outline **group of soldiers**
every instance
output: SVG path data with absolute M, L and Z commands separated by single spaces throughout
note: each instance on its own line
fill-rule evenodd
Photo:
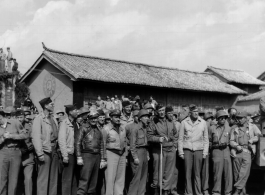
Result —
M 112 109 L 107 113 L 102 109 L 88 106 L 77 109 L 75 105 L 65 105 L 65 111 L 54 112 L 54 102 L 49 98 L 45 98 L 39 101 L 42 111 L 37 116 L 32 116 L 32 112 L 27 108 L 16 111 L 16 116 L 12 115 L 4 109 L 0 111 L 0 194 L 16 195 L 17 191 L 19 176 L 22 172 L 24 176 L 24 189 L 25 195 L 35 194 L 40 195 L 76 195 L 121 195 L 126 194 L 131 195 L 160 194 L 166 195 L 170 194 L 174 195 L 178 194 L 178 187 L 180 164 L 184 164 L 185 180 L 185 195 L 195 195 L 221 194 L 224 186 L 224 194 L 240 195 L 244 191 L 250 172 L 252 159 L 256 151 L 255 147 L 261 135 L 259 128 L 252 122 L 246 112 L 237 112 L 235 108 L 230 108 L 227 113 L 225 109 L 221 107 L 216 109 L 215 115 L 209 112 L 202 115 L 196 105 L 184 105 L 180 113 L 174 112 L 173 106 L 164 106 L 158 103 L 155 108 L 148 102 L 141 106 L 135 106 L 128 100 L 121 101 L 122 109 Z M 213 176 L 212 186 L 209 185 L 211 172 Z

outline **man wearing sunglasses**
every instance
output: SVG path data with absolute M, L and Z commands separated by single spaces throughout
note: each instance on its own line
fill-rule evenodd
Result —
M 229 145 L 230 141 L 230 137 L 231 129 L 226 121 L 228 117 L 228 115 L 225 110 L 221 110 L 216 113 L 216 116 L 217 124 L 210 127 L 209 136 L 211 141 L 212 149 L 213 171 L 214 176 L 212 193 L 215 194 L 221 194 L 222 178 L 224 175 L 224 190 L 225 194 L 231 194 L 232 192 L 232 185 L 233 181 L 232 172 L 232 165 L 231 161 Z
M 234 178 L 235 182 L 234 184 L 235 190 L 234 195 L 239 195 L 245 187 L 250 173 L 251 165 L 251 158 L 253 154 L 254 156 L 256 151 L 256 147 L 255 143 L 257 143 L 261 134 L 260 130 L 257 127 L 257 126 L 248 122 L 247 117 L 248 116 L 247 112 L 240 112 L 242 113 L 238 113 L 236 117 L 238 121 L 238 124 L 232 128 L 230 141 L 230 145 L 235 152 L 234 151 L 233 166 Z

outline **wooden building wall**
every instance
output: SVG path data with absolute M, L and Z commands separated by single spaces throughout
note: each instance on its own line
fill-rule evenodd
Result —
M 122 95 L 135 97 L 137 95 L 141 96 L 141 100 L 148 99 L 151 95 L 158 103 L 169 104 L 173 106 L 178 112 L 183 104 L 189 104 L 193 103 L 200 107 L 201 107 L 208 111 L 214 111 L 215 106 L 223 106 L 227 108 L 231 107 L 234 104 L 237 97 L 236 95 L 232 95 L 219 93 L 201 92 L 197 92 L 171 89 L 150 87 L 131 85 L 106 83 L 98 82 L 85 81 L 81 82 L 74 82 L 73 89 L 74 92 L 73 97 L 74 102 L 79 106 L 85 105 L 89 102 L 95 102 L 99 94 L 104 101 L 107 96 L 114 97 L 114 95 L 118 95 L 119 98 Z

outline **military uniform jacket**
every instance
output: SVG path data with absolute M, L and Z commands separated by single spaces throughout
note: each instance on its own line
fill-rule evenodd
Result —
M 87 123 L 83 123 L 83 124 L 80 128 L 76 137 L 75 144 L 76 142 L 76 146 L 75 148 L 77 157 L 81 157 L 81 153 L 86 153 L 99 154 L 101 155 L 101 159 L 106 159 L 106 154 L 104 144 L 103 135 L 101 131 L 98 127 L 97 125 L 94 127 Z
M 208 132 L 209 132 L 209 139 L 211 143 L 210 145 L 212 145 L 214 147 L 218 147 L 224 145 L 228 146 L 230 142 L 230 139 L 231 129 L 228 124 L 228 123 L 223 124 L 225 125 L 217 125 L 219 124 L 213 125 L 211 126 Z
M 230 146 L 235 149 L 239 145 L 241 146 L 246 145 L 250 145 L 251 149 L 254 155 L 256 152 L 256 147 L 255 143 L 258 142 L 259 138 L 259 137 L 261 134 L 260 130 L 258 129 L 256 125 L 250 123 L 246 123 L 242 126 L 244 127 L 234 126 L 232 128 L 230 142 Z
M 103 134 L 104 143 L 106 147 L 106 149 L 116 150 L 121 151 L 123 151 L 127 149 L 126 144 L 127 144 L 126 137 L 126 133 L 125 129 L 121 126 L 117 130 L 111 123 L 109 124 L 104 126 L 103 131 L 102 130 Z
M 34 156 L 33 152 L 34 148 L 32 141 L 31 135 L 32 131 L 32 124 L 30 123 L 25 123 L 23 124 L 22 124 L 25 130 L 29 136 L 22 144 L 21 150 L 22 152 L 22 165 L 24 166 L 28 164 L 34 164 Z
M 21 147 L 21 140 L 24 140 L 28 138 L 29 136 L 27 132 L 25 130 L 22 125 L 18 120 L 14 119 L 7 119 L 6 122 L 5 126 L 0 126 L 0 136 L 3 136 L 5 132 L 9 132 L 10 134 L 10 138 L 8 139 L 0 139 L 0 149 L 3 147 L 9 147 L 7 148 L 17 147 Z
M 158 143 L 161 141 L 159 141 L 160 137 L 166 137 L 167 139 L 168 140 L 165 139 L 162 145 L 163 145 L 164 148 L 167 148 L 172 150 L 173 148 L 177 149 L 178 137 L 178 132 L 175 125 L 173 121 L 168 121 L 165 117 L 164 119 L 160 119 L 152 121 L 149 125 L 147 129 L 147 137 L 149 142 Z M 157 144 L 155 145 L 158 146 Z
M 130 135 L 129 137 L 130 143 L 130 148 L 132 156 L 134 159 L 138 159 L 137 150 L 137 148 L 144 147 L 146 147 L 146 149 L 148 145 L 147 134 L 147 129 L 143 127 L 141 123 L 132 127 Z
M 74 132 L 75 134 L 74 126 L 70 121 L 68 117 L 64 119 L 63 119 L 60 124 L 58 137 L 58 141 L 61 153 L 63 157 L 64 158 L 68 158 L 68 154 L 74 154 Z
M 44 155 L 44 151 L 48 153 L 51 153 L 52 149 L 52 142 L 56 142 L 58 134 L 58 126 L 57 121 L 52 117 L 50 117 L 50 120 L 45 115 L 44 113 L 40 113 L 40 114 L 36 116 L 33 122 L 32 129 L 32 140 L 34 147 L 36 153 L 38 157 Z M 53 120 L 54 123 L 57 127 L 56 129 L 53 129 L 51 122 L 49 121 Z
M 208 131 L 206 121 L 199 117 L 198 118 L 193 124 L 193 122 L 190 117 L 188 117 L 181 122 L 181 126 L 179 134 L 179 138 L 178 147 L 179 155 L 183 155 L 184 154 L 183 149 L 188 149 L 192 151 L 203 150 L 203 154 L 206 155 L 208 154 L 209 146 Z

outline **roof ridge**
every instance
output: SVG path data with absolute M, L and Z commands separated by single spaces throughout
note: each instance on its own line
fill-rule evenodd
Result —
M 122 60 L 111 59 L 109 58 L 99 57 L 87 55 L 76 54 L 74 53 L 64 52 L 48 48 L 48 46 L 47 48 L 43 42 L 42 43 L 44 51 L 49 51 L 55 53 L 64 54 L 73 56 L 89 58 L 104 60 L 112 61 L 117 62 L 125 63 L 130 64 L 140 65 L 150 67 L 165 69 L 174 70 L 178 70 L 180 71 L 193 73 L 198 74 L 204 74 L 213 75 L 212 73 L 206 72 L 199 72 L 187 70 L 177 69 L 179 68 L 168 67 L 158 66 L 137 62 L 133 62 Z
M 207 66 L 207 68 L 208 68 L 212 69 L 210 68 L 222 70 L 234 71 L 241 72 L 246 72 L 244 70 L 234 69 L 228 69 L 216 67 L 211 66 Z

